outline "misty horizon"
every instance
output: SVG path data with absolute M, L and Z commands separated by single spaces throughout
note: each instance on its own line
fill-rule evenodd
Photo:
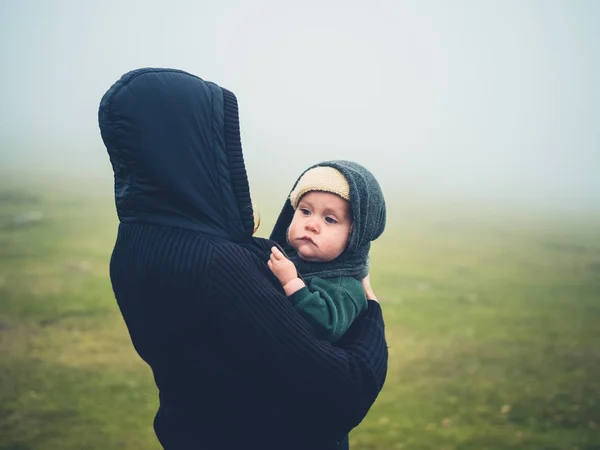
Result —
M 546 205 L 600 211 L 600 89 L 597 82 L 599 73 L 600 5 L 591 1 L 557 2 L 455 2 L 451 8 L 445 1 L 345 3 L 322 5 L 314 1 L 291 7 L 263 0 L 251 5 L 232 1 L 206 6 L 193 2 L 105 2 L 100 6 L 69 1 L 21 3 L 11 0 L 0 5 L 1 54 L 5 65 L 0 77 L 6 89 L 1 107 L 0 162 L 3 171 L 80 173 L 111 177 L 111 169 L 97 126 L 97 109 L 101 96 L 124 72 L 141 67 L 170 67 L 182 69 L 232 90 L 239 99 L 242 142 L 251 185 L 260 190 L 269 179 L 286 188 L 306 166 L 325 159 L 352 159 L 366 166 L 377 176 L 388 195 L 426 194 L 441 198 Z

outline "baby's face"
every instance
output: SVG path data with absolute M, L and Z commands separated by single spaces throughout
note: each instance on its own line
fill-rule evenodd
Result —
M 352 221 L 352 214 L 349 202 L 334 194 L 326 192 L 312 191 L 302 197 L 292 219 L 288 234 L 288 239 L 291 245 L 297 252 L 301 259 L 308 262 L 328 262 L 338 257 L 346 247 L 350 236 Z

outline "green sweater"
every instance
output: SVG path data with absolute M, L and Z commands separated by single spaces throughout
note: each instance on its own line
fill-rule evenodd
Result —
M 294 306 L 316 330 L 319 337 L 332 342 L 337 341 L 347 330 L 355 319 L 368 308 L 366 295 L 360 281 L 352 277 L 340 277 L 324 279 L 317 277 L 312 277 L 305 287 L 292 294 L 289 298 Z

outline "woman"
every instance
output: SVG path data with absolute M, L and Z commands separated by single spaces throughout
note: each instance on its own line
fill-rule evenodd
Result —
M 253 238 L 253 214 L 240 140 L 237 101 L 231 92 L 182 71 L 169 69 L 140 69 L 127 73 L 105 93 L 99 108 L 100 128 L 115 174 L 115 198 L 120 224 L 110 264 L 112 287 L 137 352 L 151 366 L 159 392 L 160 405 L 153 426 L 164 449 L 285 449 L 312 450 L 341 448 L 343 437 L 363 419 L 384 384 L 387 365 L 387 354 L 381 310 L 377 302 L 370 299 L 367 311 L 335 346 L 317 339 L 310 325 L 301 318 L 285 296 L 280 284 L 267 266 L 272 241 Z

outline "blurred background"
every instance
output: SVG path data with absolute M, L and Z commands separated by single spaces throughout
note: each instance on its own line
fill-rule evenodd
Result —
M 600 449 L 600 84 L 600 3 L 595 1 L 306 1 L 295 6 L 273 1 L 128 1 L 0 1 L 1 102 L 0 113 L 0 449 L 159 449 L 151 427 L 158 400 L 151 373 L 133 350 L 110 288 L 107 267 L 118 225 L 112 197 L 112 170 L 98 131 L 97 112 L 101 96 L 124 72 L 141 67 L 181 68 L 231 90 L 238 96 L 244 152 L 255 206 L 261 217 L 259 235 L 266 236 L 296 177 L 308 166 L 326 159 L 352 159 L 368 167 L 381 182 L 388 205 L 388 228 L 372 250 L 372 281 L 384 308 L 390 352 L 389 376 L 385 387 L 365 421 L 350 434 L 352 449 Z

